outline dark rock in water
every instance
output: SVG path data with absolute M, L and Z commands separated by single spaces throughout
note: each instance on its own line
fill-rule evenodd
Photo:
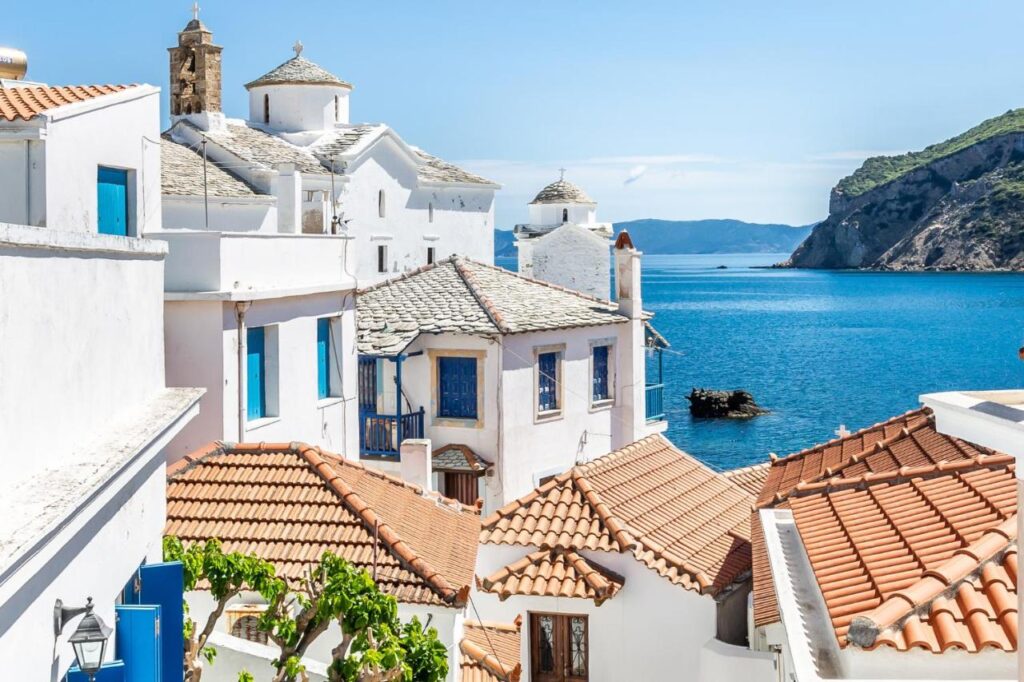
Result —
M 703 418 L 748 418 L 769 413 L 769 411 L 757 405 L 753 397 L 749 392 L 740 390 L 730 391 L 721 391 L 693 388 L 687 398 L 690 403 L 690 411 L 693 416 Z
M 721 270 L 728 269 L 728 266 L 723 264 L 724 265 L 720 265 L 715 268 Z

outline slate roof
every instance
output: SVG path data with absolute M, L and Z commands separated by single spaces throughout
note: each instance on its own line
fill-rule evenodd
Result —
M 873 649 L 883 645 L 898 650 L 921 649 L 937 654 L 955 648 L 974 653 L 990 648 L 1014 652 L 1017 647 L 1017 487 L 1012 456 L 982 454 L 972 458 L 850 477 L 835 477 L 807 485 L 790 498 L 792 513 L 840 645 Z
M 23 120 L 27 121 L 49 110 L 62 106 L 89 100 L 106 95 L 123 91 L 135 86 L 131 85 L 80 85 L 72 86 L 20 85 L 13 87 L 0 87 L 0 120 L 7 121 Z
M 543 549 L 592 550 L 632 552 L 635 558 L 671 582 L 701 593 L 717 594 L 750 569 L 750 512 L 754 499 L 744 491 L 659 435 L 653 435 L 585 464 L 578 465 L 484 519 L 480 539 L 481 543 L 533 546 Z
M 513 595 L 528 596 L 542 596 L 590 599 L 598 605 L 615 596 L 624 584 L 624 578 L 572 550 L 558 547 L 534 552 L 479 581 L 480 590 L 498 595 L 502 601 Z
M 515 623 L 507 624 L 467 620 L 463 622 L 463 639 L 460 643 L 460 654 L 461 682 L 519 682 L 521 675 L 520 650 L 521 636 L 521 617 L 517 617 Z
M 161 191 L 164 196 L 204 196 L 204 166 L 202 155 L 185 144 L 180 144 L 170 139 L 168 135 L 161 137 Z M 206 170 L 208 194 L 212 197 L 227 197 L 250 198 L 260 194 L 256 189 L 227 170 L 221 168 L 214 162 L 208 160 Z
M 321 137 L 308 148 L 329 168 L 331 156 L 343 156 L 370 139 L 386 130 L 386 126 L 378 124 L 361 125 L 338 127 Z
M 268 169 L 274 169 L 279 163 L 293 163 L 300 172 L 312 174 L 323 174 L 328 172 L 314 154 L 285 140 L 278 136 L 242 123 L 228 121 L 225 128 L 201 131 L 209 140 L 243 160 Z M 187 121 L 183 121 L 178 124 L 196 127 Z
M 308 565 L 316 562 L 327 549 L 372 572 L 376 554 L 377 582 L 383 590 L 405 603 L 460 607 L 465 604 L 473 578 L 480 522 L 477 510 L 443 498 L 424 496 L 421 488 L 304 444 L 258 444 L 214 444 L 168 468 L 166 533 L 189 543 L 218 537 L 226 550 L 255 554 L 273 563 L 279 575 L 292 582 L 301 578 Z
M 480 457 L 468 446 L 461 444 L 449 444 L 434 450 L 432 454 L 432 467 L 433 471 L 466 472 L 482 475 L 491 464 Z
M 388 357 L 400 353 L 421 334 L 457 333 L 491 338 L 501 335 L 545 330 L 627 323 L 629 319 L 618 313 L 616 304 L 458 256 L 454 256 L 360 291 L 357 296 L 358 326 L 357 340 L 359 353 Z
M 418 174 L 420 180 L 430 182 L 476 184 L 499 187 L 498 183 L 472 173 L 416 148 L 415 153 L 425 162 L 419 169 Z
M 353 85 L 340 79 L 313 62 L 300 55 L 297 55 L 276 67 L 269 72 L 245 85 L 246 90 L 259 86 L 282 84 L 306 84 L 339 86 L 351 89 Z
M 554 182 L 544 187 L 530 203 L 535 204 L 562 203 L 573 203 L 596 204 L 582 189 L 573 183 L 563 179 Z

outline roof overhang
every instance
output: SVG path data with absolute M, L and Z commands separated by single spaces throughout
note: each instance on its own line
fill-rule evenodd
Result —
M 985 447 L 1012 455 L 1020 462 L 1024 457 L 1024 389 L 1007 390 L 947 392 L 920 395 L 920 401 L 934 412 L 937 431 Z M 1017 467 L 1017 477 L 1024 477 L 1024 467 Z
M 318 284 L 300 285 L 292 287 L 273 287 L 238 290 L 190 291 L 166 291 L 164 295 L 164 301 L 216 301 L 233 302 L 263 300 L 348 291 L 354 291 L 356 284 L 354 279 Z

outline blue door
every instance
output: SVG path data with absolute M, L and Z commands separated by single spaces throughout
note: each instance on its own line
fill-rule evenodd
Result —
M 477 419 L 477 362 L 475 358 L 450 357 L 439 357 L 438 361 L 439 385 L 439 394 L 438 415 L 441 417 L 471 419 Z
M 265 340 L 264 327 L 255 327 L 247 329 L 247 418 L 251 420 L 266 417 L 265 372 Z
M 115 607 L 116 615 L 116 657 L 125 663 L 125 682 L 162 682 L 161 657 L 162 652 L 160 607 L 156 605 L 124 605 Z
M 98 232 L 102 234 L 128 236 L 127 187 L 127 171 L 118 169 L 99 167 L 97 187 L 98 191 L 97 198 Z
M 145 605 L 159 605 L 164 627 L 159 635 L 162 642 L 162 682 L 183 682 L 184 676 L 183 593 L 184 589 L 183 576 L 183 567 L 180 561 L 143 565 L 139 570 L 140 586 L 139 603 Z
M 94 678 L 95 682 L 127 682 L 126 675 L 125 665 L 123 661 L 112 661 L 102 665 L 101 669 L 96 673 Z M 79 670 L 77 666 L 73 666 L 69 670 L 65 678 L 66 682 L 89 682 L 89 676 Z

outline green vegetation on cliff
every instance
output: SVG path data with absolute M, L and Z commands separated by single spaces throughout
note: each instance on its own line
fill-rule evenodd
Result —
M 1008 111 L 1004 114 L 985 121 L 979 125 L 947 141 L 932 145 L 919 152 L 912 152 L 896 156 L 881 156 L 867 159 L 859 169 L 839 182 L 836 189 L 849 197 L 857 196 L 939 159 L 958 152 L 980 142 L 1000 135 L 1024 131 L 1024 108 Z

